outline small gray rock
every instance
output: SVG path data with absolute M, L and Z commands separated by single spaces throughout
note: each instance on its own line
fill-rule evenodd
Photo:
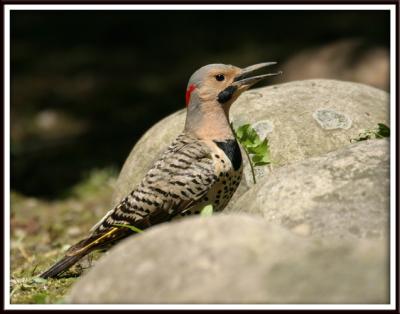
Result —
M 196 217 L 157 226 L 141 234 L 127 239 L 113 249 L 74 285 L 67 301 L 73 303 L 275 303 L 387 303 L 389 299 L 388 288 L 388 276 L 387 241 L 381 240 L 363 240 L 323 242 L 297 236 L 281 228 L 245 215 L 216 215 L 208 218 Z
M 377 238 L 387 236 L 389 219 L 389 142 L 386 138 L 355 143 L 341 149 L 319 157 L 312 158 L 276 169 L 239 198 L 225 213 L 236 212 L 244 212 L 262 215 L 266 221 L 277 223 L 302 235 L 311 235 L 353 238 Z

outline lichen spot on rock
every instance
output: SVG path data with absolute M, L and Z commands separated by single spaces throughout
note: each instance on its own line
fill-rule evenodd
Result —
M 318 109 L 313 113 L 313 117 L 323 129 L 331 130 L 334 129 L 348 129 L 350 128 L 352 124 L 352 120 L 346 115 L 342 113 L 334 111 L 335 110 L 329 109 Z
M 272 122 L 268 120 L 262 120 L 253 124 L 252 126 L 257 133 L 261 139 L 264 139 L 267 135 L 273 131 L 274 127 Z

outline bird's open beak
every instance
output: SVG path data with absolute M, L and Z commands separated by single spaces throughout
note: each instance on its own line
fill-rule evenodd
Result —
M 254 76 L 252 76 L 255 72 L 265 67 L 267 67 L 275 64 L 278 62 L 264 62 L 266 63 L 261 63 L 250 66 L 243 69 L 235 78 L 232 85 L 236 86 L 240 89 L 247 89 L 253 85 L 268 77 L 282 74 L 282 72 L 281 71 L 274 73 L 270 73 Z

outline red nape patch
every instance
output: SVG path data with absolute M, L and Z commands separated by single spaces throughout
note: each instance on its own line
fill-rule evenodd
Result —
M 186 92 L 186 105 L 187 107 L 190 101 L 191 94 L 195 89 L 196 88 L 195 84 L 191 84 Z

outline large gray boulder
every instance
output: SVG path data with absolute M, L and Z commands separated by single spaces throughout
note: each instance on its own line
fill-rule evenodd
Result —
M 390 205 L 389 200 L 389 176 L 390 172 L 389 155 L 389 142 L 386 138 L 356 143 L 319 157 L 310 158 L 272 171 L 269 175 L 259 182 L 226 209 L 223 213 L 243 212 L 261 215 L 267 221 L 281 225 L 303 235 L 328 236 L 332 237 L 379 238 L 388 236 L 389 214 Z
M 142 234 L 129 238 L 113 249 L 76 283 L 66 301 L 72 303 L 273 303 L 385 303 L 389 302 L 388 283 L 387 240 L 320 241 L 295 235 L 280 227 L 269 224 L 259 219 L 243 215 L 217 215 L 209 218 L 196 217 L 157 226 Z
M 389 123 L 389 109 L 388 94 L 380 90 L 361 84 L 331 80 L 308 80 L 306 81 L 297 81 L 248 91 L 238 98 L 231 111 L 231 116 L 235 126 L 251 122 L 261 136 L 268 136 L 274 168 L 293 162 L 320 155 L 350 144 L 350 140 L 356 138 L 363 130 L 375 127 L 377 123 Z M 151 128 L 137 143 L 126 161 L 118 179 L 113 200 L 113 204 L 117 203 L 135 187 L 158 156 L 183 129 L 185 117 L 185 111 L 181 110 L 164 119 Z M 237 198 L 253 185 L 251 173 L 245 158 L 245 177 L 234 197 Z M 257 177 L 261 178 L 270 172 L 269 167 L 257 167 Z

